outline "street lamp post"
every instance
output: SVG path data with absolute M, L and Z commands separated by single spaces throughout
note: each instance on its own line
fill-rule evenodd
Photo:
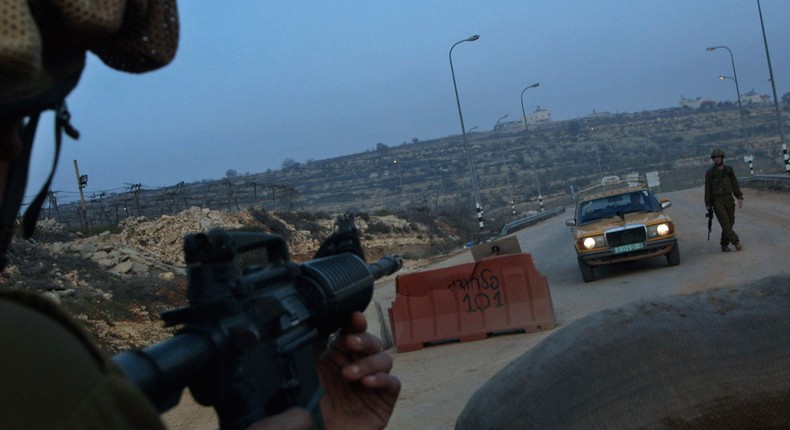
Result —
M 480 232 L 484 229 L 484 224 L 482 216 L 482 209 L 478 184 L 474 166 L 468 144 L 467 140 L 466 133 L 457 86 L 452 59 L 452 53 L 454 48 L 459 44 L 465 42 L 472 42 L 479 39 L 479 35 L 473 35 L 452 45 L 449 51 L 449 59 L 455 94 L 460 121 L 464 146 L 469 166 L 475 198 L 476 210 Z
M 595 143 L 594 147 L 596 155 L 598 168 L 599 172 L 599 180 L 604 178 L 603 177 L 602 170 L 599 152 L 597 143 L 596 145 Z
M 707 51 L 711 52 L 717 49 L 726 49 L 729 53 L 731 60 L 733 75 L 732 79 L 735 83 L 736 91 L 738 99 L 738 103 L 739 113 L 741 121 L 742 127 L 742 135 L 745 142 L 746 138 L 746 132 L 745 121 L 742 107 L 740 91 L 739 90 L 739 86 L 737 78 L 737 74 L 734 62 L 734 57 L 731 49 L 726 46 L 715 46 L 706 48 Z M 718 76 L 722 80 L 730 78 L 725 76 Z
M 393 162 L 395 166 L 397 171 L 401 192 L 401 203 L 403 203 L 403 200 L 404 188 L 401 174 L 400 165 L 397 159 L 393 160 Z
M 516 215 L 515 204 L 513 196 L 513 188 L 509 180 L 509 173 L 504 151 L 504 146 L 500 141 L 500 150 L 502 158 L 503 166 L 506 170 L 505 175 L 506 173 L 506 181 L 507 187 L 509 194 L 509 198 L 511 209 L 512 215 L 514 216 Z
M 521 94 L 521 104 L 524 123 L 525 127 L 525 131 L 528 131 L 528 128 L 526 116 L 523 99 L 524 94 L 528 89 L 540 86 L 539 82 L 537 82 L 525 88 L 524 89 Z
M 523 89 L 521 95 L 521 104 L 526 137 L 528 138 L 528 128 L 525 110 L 524 105 L 524 99 L 523 101 L 524 94 L 528 89 L 538 87 L 541 83 L 537 82 Z M 533 156 L 531 156 L 533 167 L 533 172 L 538 192 L 538 196 L 540 205 L 541 212 L 543 211 L 543 207 L 542 194 L 540 190 L 540 186 L 539 181 L 537 174 L 536 164 Z
M 540 212 L 544 212 L 544 207 L 541 190 L 540 191 L 540 186 L 536 167 L 535 169 L 534 156 L 533 159 L 533 173 L 537 187 L 538 191 L 538 196 L 540 208 Z
M 782 129 L 781 117 L 773 72 L 769 52 L 765 30 L 760 2 L 760 0 L 757 0 L 758 10 L 760 18 L 762 32 L 769 72 L 769 76 L 772 88 L 774 103 L 777 126 L 782 146 L 785 172 L 790 174 L 790 158 Z

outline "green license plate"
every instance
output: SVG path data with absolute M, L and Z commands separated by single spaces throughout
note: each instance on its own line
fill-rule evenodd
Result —
M 644 249 L 645 247 L 644 243 L 640 242 L 639 243 L 635 243 L 619 246 L 612 248 L 614 254 L 624 253 Z

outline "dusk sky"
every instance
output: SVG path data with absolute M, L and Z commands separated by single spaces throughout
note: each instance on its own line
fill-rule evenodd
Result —
M 528 114 L 539 106 L 550 111 L 553 120 L 574 119 L 596 112 L 637 112 L 678 106 L 680 97 L 737 101 L 734 80 L 718 80 L 719 75 L 733 76 L 730 56 L 724 48 L 709 53 L 705 47 L 724 45 L 732 49 L 741 95 L 751 91 L 772 96 L 757 0 L 661 0 L 582 1 L 576 0 L 299 2 L 189 0 L 179 2 L 181 37 L 176 59 L 165 68 L 139 76 L 112 70 L 92 55 L 78 87 L 67 100 L 74 126 L 82 133 L 78 141 L 66 139 L 52 188 L 64 202 L 78 198 L 73 159 L 78 161 L 81 174 L 89 175 L 86 197 L 101 191 L 119 192 L 138 182 L 148 189 L 223 177 L 230 168 L 241 174 L 279 169 L 286 158 L 302 163 L 372 150 L 378 142 L 394 147 L 405 141 L 434 139 L 461 133 L 448 55 L 452 44 L 479 33 L 480 39 L 455 46 L 452 57 L 466 129 L 489 130 L 506 113 L 509 121 L 521 119 L 521 91 L 537 81 L 541 86 L 527 90 L 523 100 Z M 762 0 L 761 4 L 778 97 L 790 90 L 790 1 Z M 26 201 L 31 199 L 43 182 L 52 162 L 53 134 L 51 113 L 40 121 Z

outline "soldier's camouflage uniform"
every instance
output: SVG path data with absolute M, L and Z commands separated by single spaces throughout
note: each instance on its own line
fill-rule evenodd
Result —
M 706 172 L 705 181 L 705 207 L 712 207 L 718 221 L 722 229 L 720 244 L 724 247 L 731 243 L 734 244 L 739 244 L 739 236 L 734 232 L 733 227 L 735 220 L 735 199 L 743 199 L 743 195 L 740 189 L 737 179 L 731 166 L 725 165 L 720 170 L 715 164 Z

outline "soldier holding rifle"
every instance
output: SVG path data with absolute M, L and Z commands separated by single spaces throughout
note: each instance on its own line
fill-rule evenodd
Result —
M 731 252 L 729 244 L 733 244 L 737 251 L 742 251 L 742 246 L 739 237 L 733 229 L 735 218 L 735 197 L 739 210 L 743 204 L 743 196 L 732 167 L 724 164 L 725 155 L 723 150 L 715 149 L 710 156 L 714 164 L 705 174 L 704 202 L 709 215 L 712 210 L 722 229 L 720 243 L 722 252 Z M 709 219 L 708 227 L 710 232 L 711 220 Z
M 6 253 L 11 243 L 26 184 L 32 144 L 40 112 L 56 110 L 56 164 L 63 131 L 73 138 L 79 137 L 70 124 L 64 100 L 77 83 L 85 64 L 86 52 L 91 51 L 110 67 L 127 72 L 142 73 L 164 66 L 173 59 L 178 41 L 178 21 L 175 0 L 102 1 L 46 0 L 40 1 L 0 0 L 0 15 L 4 20 L 0 34 L 0 233 L 0 270 L 7 265 Z M 98 349 L 92 336 L 51 301 L 40 295 L 22 290 L 2 288 L 0 292 L 0 362 L 0 427 L 7 429 L 51 428 L 56 429 L 158 429 L 164 426 L 155 407 L 106 354 Z M 338 335 L 332 338 L 323 354 L 313 362 L 324 393 L 320 400 L 320 407 L 327 429 L 383 428 L 391 416 L 400 388 L 400 381 L 390 373 L 393 358 L 382 351 L 381 340 L 366 331 L 367 324 L 362 312 L 354 312 Z M 251 424 L 250 429 L 305 429 L 315 424 L 306 410 L 294 407 Z M 23 223 L 25 237 L 30 237 L 52 177 L 29 207 Z

